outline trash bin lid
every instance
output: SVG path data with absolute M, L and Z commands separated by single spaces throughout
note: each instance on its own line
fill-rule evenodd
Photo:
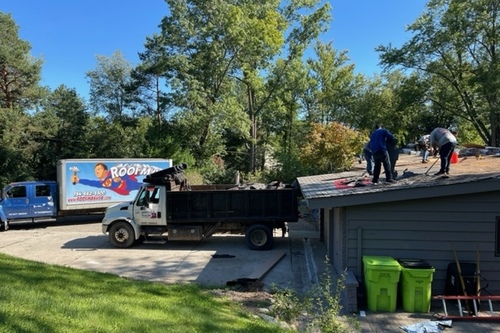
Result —
M 433 268 L 429 263 L 421 259 L 412 259 L 404 258 L 402 259 L 397 259 L 397 260 L 401 266 L 405 268 L 420 269 L 428 269 Z
M 392 270 L 396 270 L 400 271 L 401 268 L 399 263 L 394 258 L 387 256 L 363 256 L 363 263 L 368 267 L 375 267 Z

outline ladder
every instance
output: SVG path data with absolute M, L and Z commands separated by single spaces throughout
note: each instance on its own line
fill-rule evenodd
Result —
M 437 300 L 441 299 L 442 301 L 444 311 L 444 315 L 435 315 L 440 319 L 470 320 L 478 320 L 493 321 L 500 320 L 500 315 L 496 315 L 494 314 L 492 301 L 500 301 L 500 296 L 487 295 L 481 296 L 448 295 L 437 295 L 432 298 Z M 449 315 L 447 309 L 446 304 L 446 300 L 456 300 L 458 307 L 459 311 L 459 315 Z M 478 316 L 478 303 L 481 301 L 487 301 L 489 306 L 489 316 Z M 473 307 L 473 314 L 464 315 L 464 313 L 462 305 L 461 300 L 472 301 Z

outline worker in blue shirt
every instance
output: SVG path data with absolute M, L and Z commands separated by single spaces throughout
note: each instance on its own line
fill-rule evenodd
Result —
M 378 184 L 381 170 L 381 166 L 383 165 L 386 178 L 386 182 L 394 182 L 392 176 L 390 158 L 387 149 L 387 142 L 395 140 L 394 136 L 387 129 L 383 128 L 380 124 L 376 124 L 374 132 L 370 135 L 370 147 L 372 154 L 374 164 L 372 184 Z

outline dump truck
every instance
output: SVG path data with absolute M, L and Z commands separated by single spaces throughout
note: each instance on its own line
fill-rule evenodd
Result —
M 207 238 L 216 233 L 245 234 L 244 240 L 251 250 L 267 250 L 272 248 L 275 229 L 281 230 L 281 235 L 285 237 L 288 222 L 298 222 L 298 200 L 299 190 L 291 186 L 276 182 L 264 186 L 250 185 L 189 185 L 184 173 L 188 165 L 180 164 L 147 176 L 133 201 L 114 205 L 107 208 L 102 223 L 102 232 L 108 235 L 110 242 L 116 247 L 127 248 L 137 243 L 147 241 L 164 243 L 168 241 L 199 241 Z
M 57 180 L 42 180 L 11 182 L 1 190 L 0 209 L 0 230 L 7 230 L 10 223 L 26 223 L 54 221 L 58 217 L 104 213 L 105 208 L 113 204 L 133 199 L 142 184 L 142 179 L 148 175 L 172 166 L 172 159 L 149 158 L 139 159 L 135 158 L 121 159 L 66 159 L 57 161 Z

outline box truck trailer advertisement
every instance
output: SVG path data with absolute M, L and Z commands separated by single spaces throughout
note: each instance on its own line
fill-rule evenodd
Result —
M 99 160 L 90 161 L 82 160 L 64 160 L 60 161 L 60 176 L 62 181 L 58 182 L 65 201 L 63 204 L 67 206 L 77 205 L 88 204 L 113 203 L 133 200 L 142 184 L 143 179 L 148 175 L 171 166 L 171 160 L 151 160 L 147 161 L 143 160 L 138 161 L 130 160 Z

